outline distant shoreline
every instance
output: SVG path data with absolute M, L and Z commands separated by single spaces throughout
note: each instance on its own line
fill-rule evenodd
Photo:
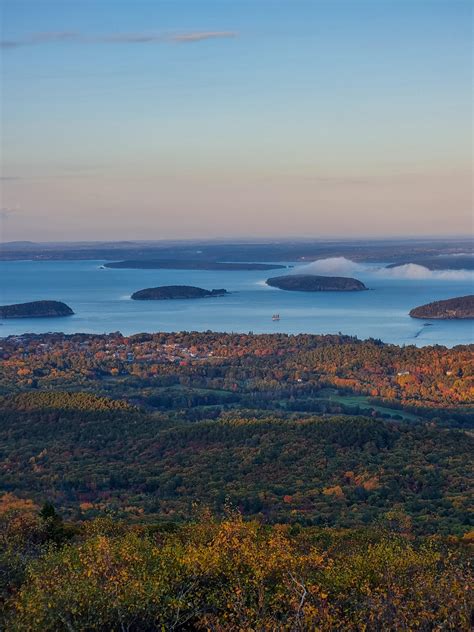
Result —
M 145 260 L 127 260 L 114 262 L 110 262 L 103 264 L 103 268 L 118 269 L 159 269 L 182 270 L 211 270 L 242 271 L 259 270 L 286 269 L 287 266 L 279 264 L 228 262 L 197 261 L 191 260 L 186 261 L 178 260 Z

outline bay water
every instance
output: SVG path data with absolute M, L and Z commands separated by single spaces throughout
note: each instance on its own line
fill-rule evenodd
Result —
M 126 335 L 142 332 L 173 331 L 202 331 L 272 333 L 276 332 L 325 334 L 341 332 L 364 339 L 371 337 L 395 344 L 444 345 L 449 347 L 474 342 L 474 320 L 426 321 L 409 318 L 410 308 L 429 302 L 473 293 L 473 272 L 444 275 L 427 271 L 426 278 L 405 276 L 383 271 L 383 265 L 362 267 L 355 276 L 367 285 L 370 291 L 354 292 L 290 292 L 268 287 L 264 282 L 268 277 L 306 270 L 305 266 L 296 263 L 291 270 L 237 271 L 103 269 L 104 261 L 83 261 L 24 261 L 0 262 L 0 299 L 2 305 L 45 299 L 63 301 L 75 311 L 74 317 L 0 320 L 0 336 L 59 331 L 66 333 L 103 333 L 119 331 Z M 129 296 L 137 290 L 161 285 L 192 285 L 208 289 L 225 288 L 231 293 L 227 296 L 193 300 L 133 301 Z M 278 313 L 281 320 L 272 320 L 272 315 Z

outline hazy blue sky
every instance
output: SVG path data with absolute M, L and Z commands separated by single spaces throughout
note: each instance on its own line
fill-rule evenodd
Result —
M 472 230 L 471 131 L 472 30 L 471 2 L 460 0 L 278 0 L 163 1 L 124 0 L 2 0 L 2 240 L 14 240 L 294 236 L 426 235 L 465 234 Z

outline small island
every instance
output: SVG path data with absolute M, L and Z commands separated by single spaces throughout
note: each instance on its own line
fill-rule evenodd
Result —
M 360 291 L 368 289 L 362 282 L 356 279 L 348 277 L 334 277 L 314 275 L 293 274 L 295 275 L 280 276 L 267 279 L 266 283 L 270 286 L 289 291 L 315 292 L 328 291 Z
M 161 300 L 184 299 L 206 298 L 226 295 L 228 292 L 224 289 L 216 289 L 208 290 L 197 287 L 181 285 L 183 286 L 174 285 L 170 286 L 164 286 L 152 288 L 147 288 L 136 292 L 130 297 L 134 300 Z
M 107 268 L 122 269 L 165 269 L 188 270 L 214 270 L 237 271 L 285 269 L 287 266 L 279 264 L 229 262 L 209 261 L 181 260 L 158 260 L 144 259 L 142 260 L 128 260 L 105 263 L 103 267 Z
M 48 300 L 42 300 L 38 301 L 28 302 L 25 303 L 0 306 L 0 319 L 27 318 L 45 318 L 69 316 L 74 314 L 73 310 L 63 302 Z
M 412 309 L 409 313 L 410 317 L 422 319 L 437 319 L 441 320 L 458 319 L 474 319 L 474 295 L 468 295 L 466 296 L 453 298 L 429 303 Z

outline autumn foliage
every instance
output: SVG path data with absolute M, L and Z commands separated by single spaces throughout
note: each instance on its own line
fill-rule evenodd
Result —
M 401 347 L 344 336 L 184 333 L 135 335 L 35 334 L 0 338 L 0 629 L 15 632 L 160 632 L 169 630 L 227 632 L 333 632 L 468 632 L 472 623 L 472 531 L 474 347 Z
M 255 522 L 245 522 L 237 512 L 229 511 L 221 522 L 205 512 L 197 521 L 170 530 L 159 527 L 129 527 L 105 517 L 76 526 L 74 538 L 46 545 L 40 519 L 15 534 L 16 513 L 4 519 L 2 540 L 7 549 L 10 540 L 15 539 L 16 551 L 24 550 L 25 567 L 11 582 L 4 604 L 5 624 L 12 631 L 119 631 L 142 632 L 160 630 L 318 630 L 325 631 L 469 630 L 471 572 L 466 544 L 461 541 L 417 540 L 402 532 L 368 531 L 351 532 L 282 526 L 267 527 Z M 9 556 L 1 559 L 3 569 L 8 568 Z M 36 549 L 30 545 L 38 531 Z

